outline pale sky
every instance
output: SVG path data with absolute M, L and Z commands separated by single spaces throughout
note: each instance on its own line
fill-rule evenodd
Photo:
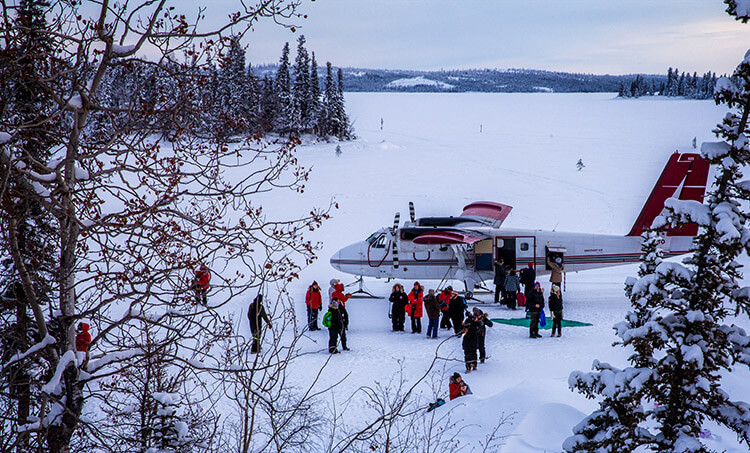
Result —
M 277 63 L 284 42 L 290 41 L 293 59 L 297 36 L 305 34 L 308 50 L 314 51 L 321 67 L 329 60 L 336 66 L 374 68 L 431 70 L 461 68 L 521 68 L 604 74 L 665 73 L 669 66 L 701 74 L 711 69 L 721 74 L 732 72 L 750 46 L 750 24 L 743 25 L 726 14 L 723 0 L 304 0 L 300 11 L 308 16 L 293 33 L 265 20 L 243 41 L 248 47 L 248 61 L 254 64 Z M 228 0 L 214 0 L 209 7 L 212 12 L 232 2 Z

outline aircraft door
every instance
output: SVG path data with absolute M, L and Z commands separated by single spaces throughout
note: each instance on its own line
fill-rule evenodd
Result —
M 495 259 L 498 260 L 502 258 L 506 266 L 510 266 L 512 268 L 516 268 L 516 238 L 510 237 L 505 238 L 503 237 L 497 237 L 495 240 Z
M 370 267 L 378 267 L 382 265 L 389 253 L 391 244 L 391 237 L 387 232 L 383 231 L 376 236 L 368 239 L 367 260 Z
M 475 271 L 493 271 L 492 240 L 493 239 L 485 239 L 474 244 Z

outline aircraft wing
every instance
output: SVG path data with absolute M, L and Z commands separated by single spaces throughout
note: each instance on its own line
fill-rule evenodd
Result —
M 461 217 L 471 218 L 472 220 L 476 220 L 482 223 L 495 228 L 500 227 L 503 222 L 511 212 L 512 208 L 511 206 L 493 202 L 483 201 L 478 201 L 470 204 L 464 207 Z
M 436 232 L 430 232 L 421 234 L 413 239 L 414 244 L 430 245 L 428 244 L 472 244 L 483 239 L 484 238 L 467 233 L 456 231 L 438 231 Z

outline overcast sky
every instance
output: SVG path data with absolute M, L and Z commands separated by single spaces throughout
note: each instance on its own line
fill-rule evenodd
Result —
M 724 73 L 732 71 L 750 46 L 750 26 L 735 21 L 725 13 L 723 0 L 305 0 L 300 11 L 308 16 L 294 34 L 266 20 L 245 38 L 249 61 L 254 64 L 277 62 L 284 42 L 289 41 L 293 49 L 298 35 L 304 34 L 321 67 L 328 60 L 336 66 L 374 68 L 431 70 L 461 68 L 523 68 L 604 74 L 649 73 L 664 73 L 669 66 L 700 74 L 709 70 Z M 230 0 L 214 0 L 209 8 L 219 7 Z

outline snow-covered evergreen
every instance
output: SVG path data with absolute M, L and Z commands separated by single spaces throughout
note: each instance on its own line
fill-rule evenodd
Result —
M 600 408 L 574 428 L 575 435 L 566 441 L 564 447 L 568 451 L 631 451 L 640 446 L 658 452 L 695 452 L 708 451 L 701 438 L 703 423 L 708 420 L 730 427 L 746 445 L 750 442 L 750 405 L 742 401 L 736 401 L 721 388 L 722 373 L 730 371 L 736 366 L 750 366 L 750 338 L 744 330 L 731 324 L 729 315 L 750 315 L 750 287 L 740 287 L 738 282 L 741 276 L 736 258 L 750 250 L 750 230 L 747 226 L 750 215 L 743 207 L 750 198 L 750 182 L 742 179 L 742 168 L 750 163 L 750 147 L 746 136 L 750 111 L 750 51 L 734 73 L 734 79 L 743 81 L 739 86 L 724 77 L 717 82 L 715 99 L 732 109 L 714 132 L 722 141 L 702 144 L 701 153 L 717 170 L 716 180 L 705 204 L 671 199 L 666 202 L 667 214 L 656 219 L 644 242 L 644 260 L 637 279 L 629 278 L 626 287 L 633 309 L 615 328 L 623 346 L 634 348 L 634 353 L 629 358 L 631 366 L 621 369 L 595 360 L 593 373 L 573 372 L 568 384 L 590 398 L 602 397 Z M 688 223 L 697 223 L 700 228 L 689 255 L 682 264 L 662 261 L 657 232 Z M 676 86 L 686 83 L 682 76 Z

